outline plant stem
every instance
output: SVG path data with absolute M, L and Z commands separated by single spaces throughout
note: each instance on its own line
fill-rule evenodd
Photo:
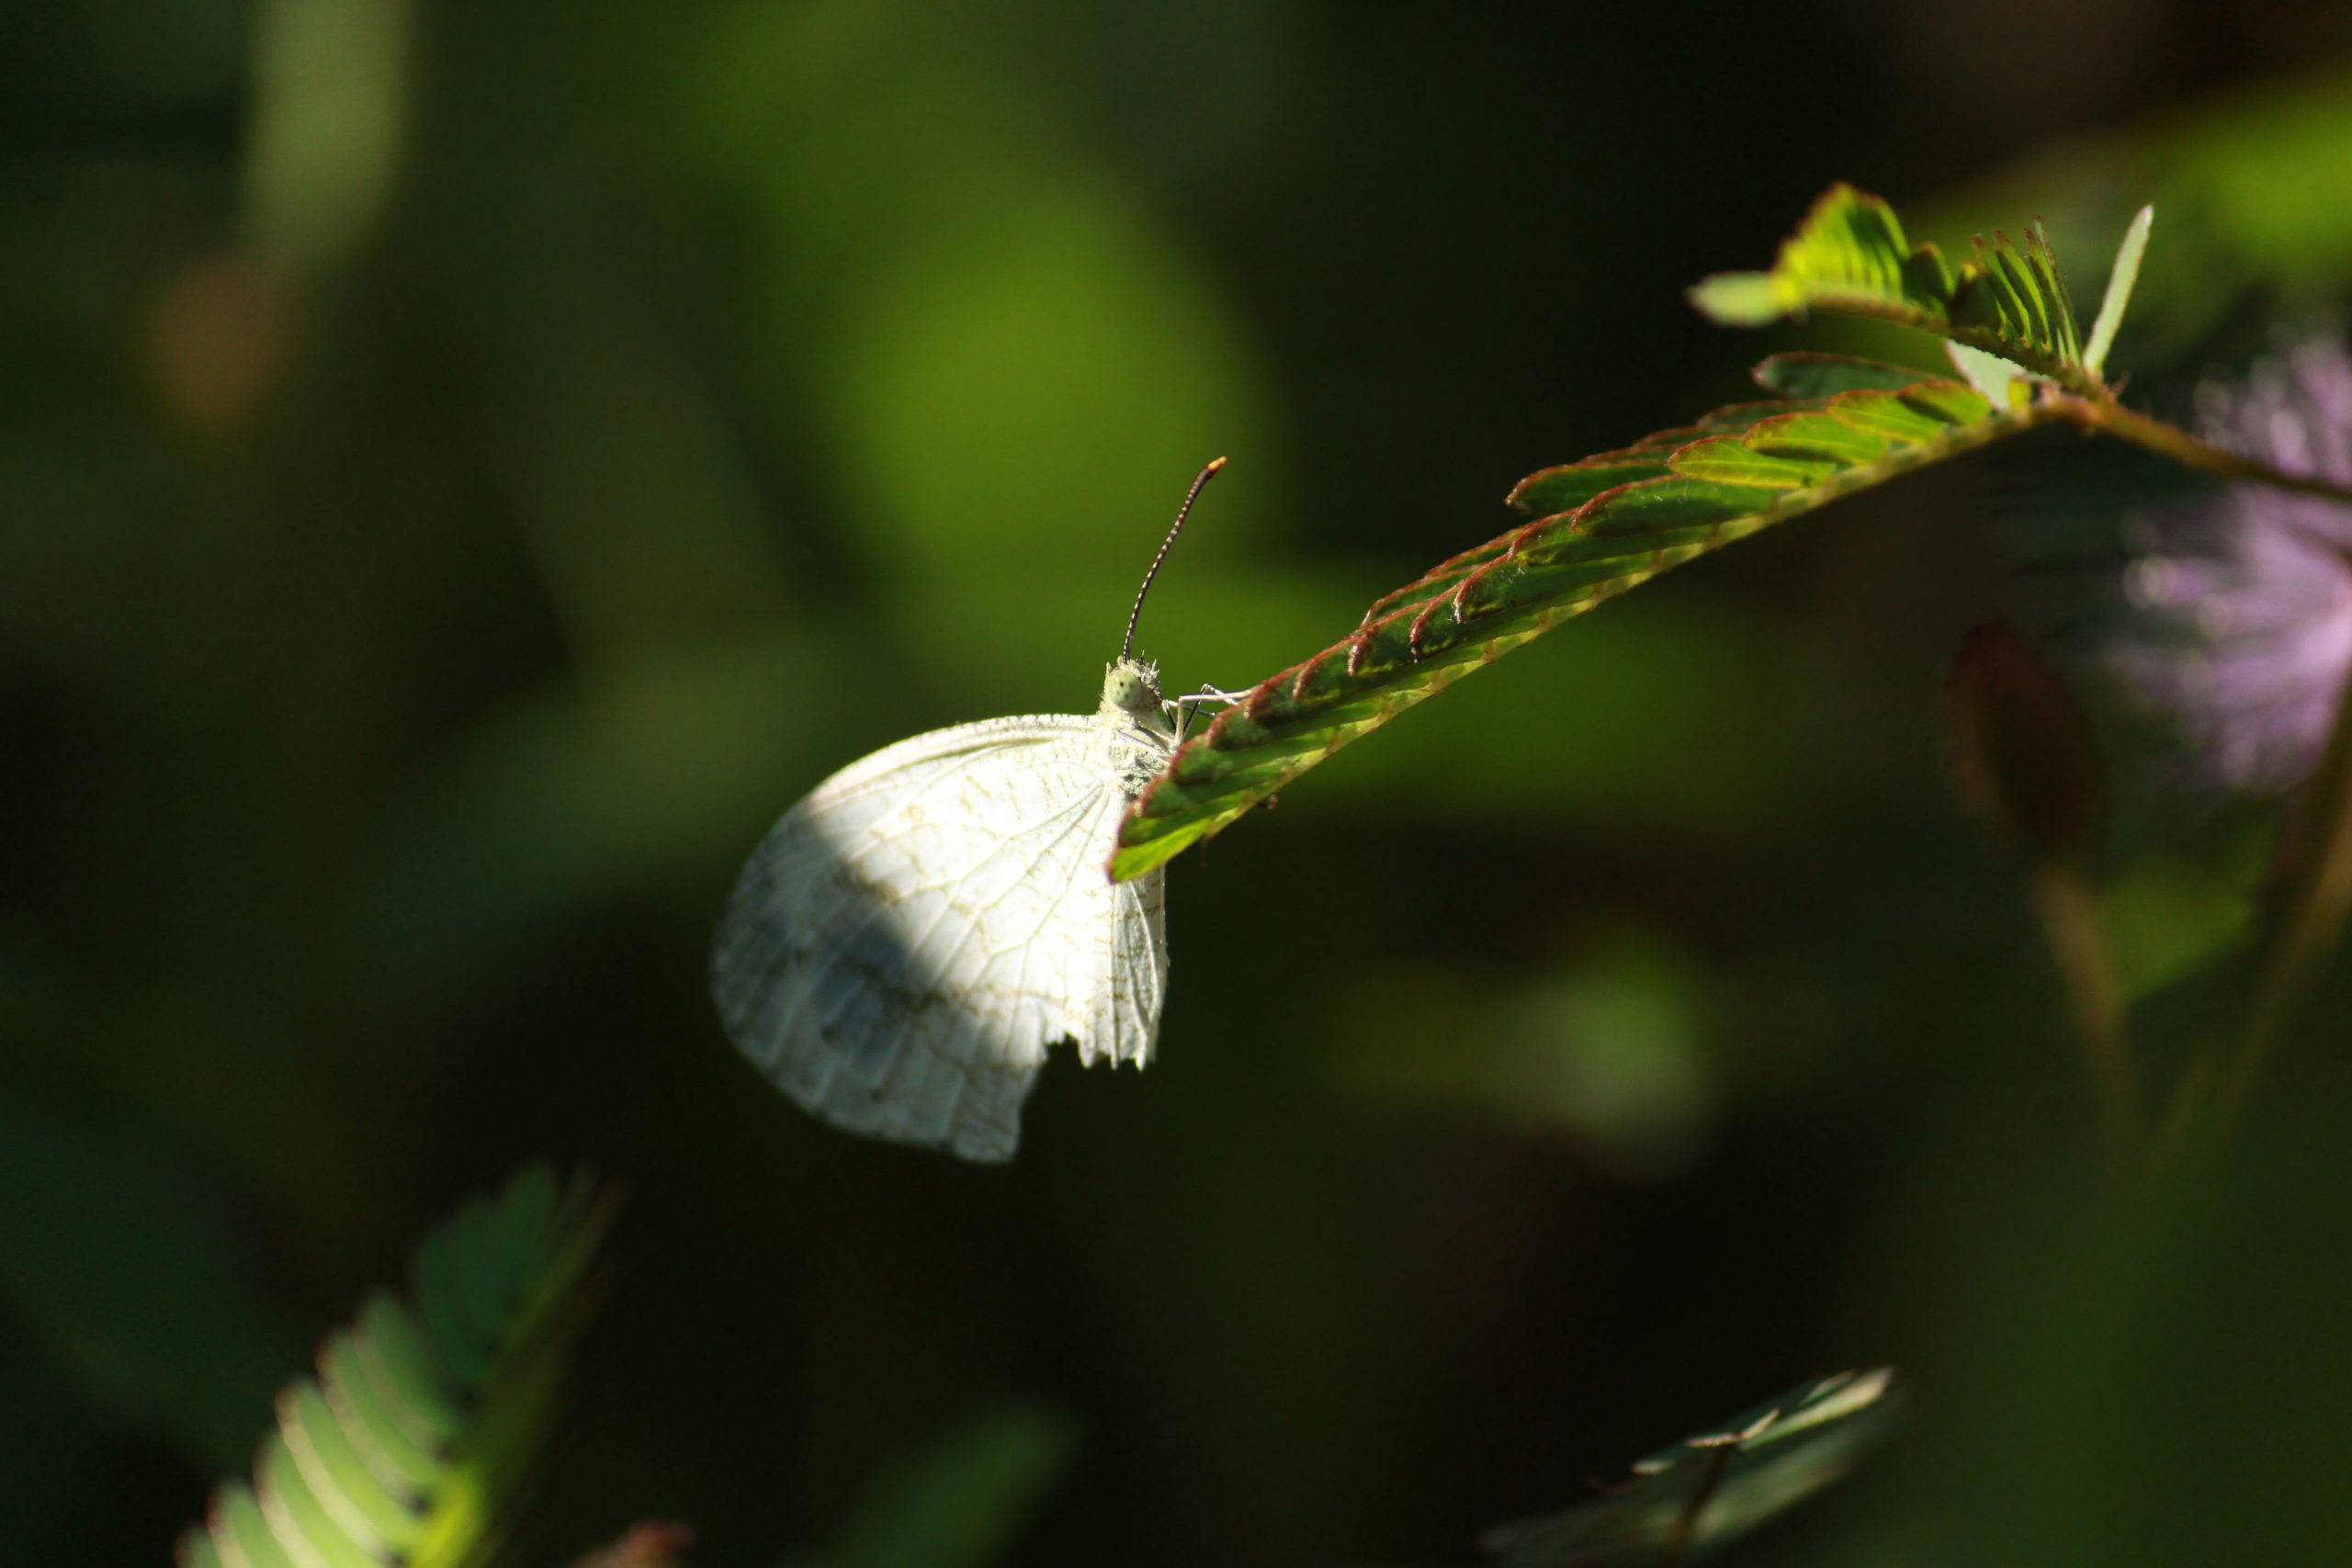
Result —
M 2273 878 L 2275 902 L 2257 956 L 2258 968 L 2243 1025 L 2234 1034 L 2217 1034 L 2190 1064 L 2178 1083 L 2154 1150 L 2159 1167 L 2179 1153 L 2210 1113 L 2216 1132 L 2224 1138 L 2233 1130 L 2256 1089 L 2315 964 L 2335 945 L 2352 909 L 2352 682 L 2346 682 L 2324 752 L 2282 830 Z
M 2225 1120 L 2233 1120 L 2250 1095 L 2315 962 L 2335 945 L 2352 905 L 2352 682 L 2348 682 L 2340 698 L 2327 747 L 2288 824 L 2280 847 L 2278 908 L 2233 1069 L 2219 1083 L 2220 1109 Z
M 2083 430 L 2099 432 L 2138 446 L 2182 465 L 2227 479 L 2250 481 L 2352 504 L 2352 487 L 2316 478 L 2290 473 L 2261 461 L 2208 443 L 2174 425 L 2130 409 L 2109 398 L 2092 399 L 2063 395 L 2053 400 L 2061 416 Z
M 2143 1145 L 2143 1119 L 2141 1088 L 2126 1038 L 2124 1002 L 2102 918 L 2078 867 L 2060 860 L 2042 866 L 2033 874 L 2032 886 L 2046 936 L 2064 986 L 2101 1127 L 2102 1143 L 2112 1167 L 2119 1172 L 2129 1168 Z

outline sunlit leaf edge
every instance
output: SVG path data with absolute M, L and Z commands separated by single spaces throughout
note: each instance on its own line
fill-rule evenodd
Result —
M 1481 1543 L 1503 1568 L 1584 1568 L 1605 1562 L 1663 1560 L 1668 1553 L 1695 1554 L 1759 1526 L 1849 1474 L 1867 1452 L 1891 1436 L 1903 1410 L 1904 1392 L 1890 1368 L 1879 1368 L 1819 1378 L 1635 1462 L 1626 1482 L 1568 1509 L 1509 1523 L 1488 1531 Z
M 2050 402 L 1996 409 L 1966 385 L 1875 362 L 1812 355 L 1801 362 L 1818 395 L 1739 403 L 1632 445 L 1532 475 L 1512 491 L 1513 502 L 1543 514 L 1445 562 L 1374 604 L 1347 638 L 1261 682 L 1187 739 L 1129 809 L 1109 867 L 1114 880 L 1138 876 L 1228 825 L 1329 755 L 1458 678 L 1573 615 L 1668 570 L 1775 524 L 1909 471 L 2062 417 Z M 1766 386 L 1790 383 L 1795 356 L 1775 356 L 1757 372 Z
M 2107 289 L 2091 330 L 2083 358 L 2089 371 L 2102 376 L 2105 360 L 2127 310 L 2136 282 L 2154 218 L 2154 206 L 2143 206 L 2131 220 L 2114 259 Z
M 611 1202 L 582 1177 L 561 1184 L 543 1167 L 521 1171 L 496 1198 L 472 1200 L 418 1247 L 411 1302 L 377 1292 L 354 1323 L 330 1337 L 319 1352 L 317 1378 L 298 1380 L 280 1393 L 277 1427 L 262 1441 L 253 1481 L 231 1480 L 215 1494 L 206 1522 L 184 1531 L 176 1550 L 181 1568 L 239 1564 L 401 1562 L 405 1568 L 456 1568 L 481 1562 L 506 1522 L 503 1512 L 543 1421 L 568 1346 L 584 1318 L 589 1272 L 609 1220 Z
M 1720 324 L 1755 326 L 1815 310 L 1875 318 L 1922 330 L 2013 362 L 2083 395 L 2097 395 L 2103 388 L 2098 370 L 2085 360 L 2084 337 L 2054 254 L 2039 220 L 2029 225 L 2018 242 L 2000 231 L 1973 241 L 1973 256 L 1951 260 L 1934 244 L 1911 245 L 1893 208 L 1882 198 L 1840 182 L 1816 198 L 1766 273 L 1717 273 L 1688 291 L 1693 306 Z

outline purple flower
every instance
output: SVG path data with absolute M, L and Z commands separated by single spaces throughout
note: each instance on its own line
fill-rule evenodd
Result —
M 2308 774 L 2324 749 L 2352 667 L 2352 506 L 2252 483 L 2239 483 L 2211 498 L 2163 510 L 2130 524 L 2127 545 L 2136 557 L 2122 584 L 2132 613 L 2108 652 L 2109 668 L 2133 694 L 2170 717 L 2191 750 L 2189 771 L 2199 783 L 2254 792 L 2280 792 Z M 2206 440 L 2296 473 L 2352 483 L 2352 355 L 2333 336 L 2308 340 L 2256 367 L 2244 383 L 2199 389 L 2197 423 Z

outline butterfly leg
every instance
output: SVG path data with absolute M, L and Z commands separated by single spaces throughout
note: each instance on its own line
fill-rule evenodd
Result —
M 1228 692 L 1205 683 L 1198 692 L 1179 696 L 1166 705 L 1174 711 L 1176 737 L 1181 744 L 1188 726 L 1187 722 L 1202 706 L 1219 702 L 1228 706 L 1240 705 L 1248 700 L 1249 691 Z

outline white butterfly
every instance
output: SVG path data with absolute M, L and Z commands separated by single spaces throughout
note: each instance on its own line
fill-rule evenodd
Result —
M 1051 1045 L 1075 1043 L 1081 1063 L 1147 1063 L 1154 1048 L 1167 975 L 1162 871 L 1114 885 L 1106 871 L 1125 809 L 1165 763 L 1181 736 L 1185 703 L 1234 699 L 1214 690 L 1174 703 L 1162 697 L 1156 666 L 1130 658 L 1140 592 L 1120 658 L 1109 667 L 1095 714 L 1012 716 L 928 732 L 881 750 L 832 775 L 786 813 L 746 863 L 716 935 L 710 985 L 726 1029 L 740 1050 L 802 1107 L 850 1132 L 944 1149 L 979 1162 L 1010 1160 L 1018 1144 L 1020 1109 Z M 1143 582 L 1148 589 L 1200 490 L 1225 462 L 1221 457 L 1202 471 Z

